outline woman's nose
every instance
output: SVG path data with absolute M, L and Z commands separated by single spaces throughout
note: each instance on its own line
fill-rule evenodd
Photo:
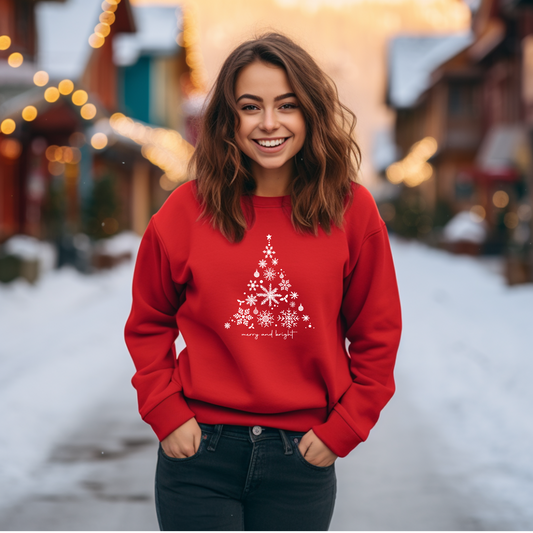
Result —
M 279 126 L 277 119 L 273 111 L 265 110 L 262 119 L 260 126 L 263 130 L 268 131 L 272 131 L 278 128 Z

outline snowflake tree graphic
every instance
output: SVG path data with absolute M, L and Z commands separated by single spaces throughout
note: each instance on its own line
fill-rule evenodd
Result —
M 242 297 L 236 298 L 237 310 L 224 324 L 225 329 L 236 327 L 244 329 L 252 329 L 267 332 L 267 328 L 271 329 L 275 328 L 280 334 L 289 331 L 293 333 L 307 329 L 313 329 L 310 315 L 308 311 L 300 301 L 300 294 L 290 281 L 288 274 L 282 267 L 283 259 L 278 256 L 273 244 L 273 237 L 269 233 L 266 237 L 266 243 L 261 252 L 263 256 L 252 258 L 250 265 L 253 270 L 251 276 L 243 279 L 243 287 L 245 287 Z

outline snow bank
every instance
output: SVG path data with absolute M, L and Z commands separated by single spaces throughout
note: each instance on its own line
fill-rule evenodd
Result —
M 465 241 L 472 242 L 476 244 L 481 244 L 487 239 L 488 227 L 486 221 L 468 211 L 463 211 L 455 215 L 446 225 L 443 230 L 444 239 L 448 242 L 454 242 Z
M 467 495 L 470 490 L 485 493 L 494 503 L 493 513 L 508 513 L 509 520 L 517 524 L 517 529 L 530 529 L 533 522 L 533 508 L 530 503 L 533 492 L 533 422 L 531 415 L 533 404 L 533 389 L 530 384 L 533 371 L 531 314 L 533 307 L 533 285 L 508 287 L 500 276 L 484 268 L 477 259 L 429 249 L 419 244 L 393 240 L 393 250 L 402 301 L 404 328 L 398 362 L 397 375 L 401 386 L 407 387 L 430 424 L 434 424 L 443 438 L 457 450 L 457 463 L 441 465 L 448 475 L 461 473 L 460 478 L 468 480 L 465 485 L 456 487 Z
M 6 254 L 14 255 L 25 260 L 38 260 L 41 273 L 46 272 L 54 268 L 57 262 L 57 255 L 55 247 L 50 243 L 42 241 L 30 236 L 24 235 L 15 235 L 4 243 L 3 249 Z

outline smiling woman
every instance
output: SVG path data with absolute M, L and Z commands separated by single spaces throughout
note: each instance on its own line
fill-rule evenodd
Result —
M 126 340 L 137 369 L 132 381 L 138 392 L 140 413 L 161 439 L 156 474 L 156 504 L 160 528 L 167 530 L 326 530 L 330 526 L 336 495 L 335 462 L 365 440 L 394 391 L 393 370 L 401 326 L 399 299 L 387 233 L 370 193 L 355 182 L 361 154 L 352 136 L 356 117 L 339 102 L 335 86 L 303 48 L 275 32 L 244 43 L 232 52 L 222 67 L 203 117 L 199 140 L 189 169 L 191 181 L 176 189 L 148 226 L 139 250 L 133 285 L 133 306 L 126 328 Z M 180 329 L 187 346 L 176 359 L 174 342 Z

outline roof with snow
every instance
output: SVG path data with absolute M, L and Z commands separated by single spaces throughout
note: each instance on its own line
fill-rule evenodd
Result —
M 431 74 L 434 70 L 466 48 L 473 42 L 474 38 L 472 32 L 444 36 L 401 36 L 392 40 L 389 47 L 388 82 L 388 103 L 395 108 L 408 108 L 413 106 L 424 91 L 430 86 Z
M 88 39 L 98 22 L 98 18 L 101 11 L 101 0 L 69 0 L 64 3 L 37 3 L 36 8 L 36 19 L 38 42 L 38 57 L 37 61 L 39 69 L 47 71 L 52 79 L 58 78 L 78 79 L 82 74 L 93 50 L 88 43 Z
M 181 25 L 181 13 L 179 8 L 159 6 L 132 7 L 137 29 L 135 34 L 123 34 L 117 35 L 114 41 L 114 62 L 119 65 L 130 65 L 135 63 L 140 55 L 144 54 L 157 55 L 173 55 L 179 48 L 176 39 L 178 32 L 178 25 Z

